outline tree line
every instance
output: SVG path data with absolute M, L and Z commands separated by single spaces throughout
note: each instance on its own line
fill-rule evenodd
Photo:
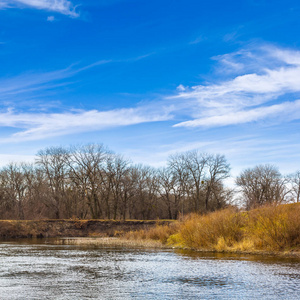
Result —
M 198 151 L 190 151 L 169 156 L 166 167 L 156 168 L 139 164 L 134 164 L 129 160 L 118 154 L 112 152 L 102 144 L 89 144 L 84 146 L 58 147 L 50 147 L 38 152 L 34 163 L 30 164 L 20 163 L 11 163 L 0 170 L 0 219 L 37 219 L 44 218 L 59 219 L 63 218 L 122 219 L 175 219 L 182 215 L 192 212 L 206 212 L 218 210 L 232 204 L 236 194 L 234 190 L 225 186 L 224 180 L 230 176 L 230 167 L 224 155 L 202 153 Z M 283 177 L 275 167 L 270 165 L 262 165 L 244 171 L 235 179 L 240 193 L 240 203 L 248 209 L 267 203 L 282 203 L 286 201 L 299 201 L 300 193 L 300 171 L 287 177 Z

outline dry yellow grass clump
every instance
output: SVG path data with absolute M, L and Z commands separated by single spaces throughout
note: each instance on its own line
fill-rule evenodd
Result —
M 223 244 L 228 246 L 232 246 L 236 242 L 241 240 L 243 235 L 242 229 L 244 225 L 242 215 L 232 209 L 228 209 L 219 211 L 205 215 L 192 214 L 184 221 L 180 225 L 179 233 L 168 241 L 176 244 L 195 249 L 213 249 L 218 245 Z
M 205 215 L 191 214 L 180 221 L 164 226 L 159 225 L 150 229 L 126 233 L 125 238 L 132 240 L 157 240 L 164 244 L 171 246 L 200 250 L 221 251 L 229 251 L 233 252 L 238 251 L 252 252 L 259 251 L 300 251 L 300 204 L 289 204 L 285 205 L 272 205 L 263 207 L 247 212 L 240 212 L 232 208 L 210 213 Z
M 247 220 L 247 226 L 245 229 L 245 236 L 252 240 L 256 249 L 275 250 L 275 251 L 288 250 L 300 250 L 300 204 L 296 203 L 292 204 L 275 206 L 266 206 L 249 212 Z
M 166 244 L 169 237 L 177 232 L 179 228 L 179 223 L 175 222 L 173 223 L 168 224 L 170 225 L 157 225 L 148 229 L 143 229 L 136 231 L 132 231 L 125 233 L 124 238 L 125 238 L 129 240 L 152 240 L 159 241 L 163 244 Z
M 76 237 L 74 238 L 65 238 L 57 239 L 54 243 L 61 245 L 75 245 L 88 246 L 93 245 L 91 246 L 108 247 L 132 247 L 137 248 L 135 247 L 142 248 L 162 248 L 163 244 L 159 241 L 147 239 L 143 240 L 128 239 L 121 237 L 116 238 L 112 237 Z

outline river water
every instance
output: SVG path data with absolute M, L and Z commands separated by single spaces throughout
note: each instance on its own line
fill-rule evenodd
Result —
M 12 242 L 4 241 L 0 242 L 0 299 L 123 299 L 260 299 L 300 299 L 300 260 L 294 259 L 278 259 L 267 257 L 241 255 L 201 254 L 189 251 L 132 249 L 57 245 L 42 241 L 34 243 L 25 240 Z

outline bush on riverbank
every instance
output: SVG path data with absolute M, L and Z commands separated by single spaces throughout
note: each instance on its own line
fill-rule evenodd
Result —
M 126 233 L 124 237 L 129 240 L 153 240 L 163 242 L 161 243 L 166 244 L 171 236 L 178 232 L 179 228 L 179 224 L 178 222 L 174 222 L 167 225 L 157 225 L 148 229 L 141 229 L 137 231 L 131 231 Z
M 239 212 L 232 208 L 203 215 L 195 214 L 191 214 L 180 221 L 169 225 L 157 226 L 148 230 L 141 230 L 125 234 L 128 239 L 150 239 L 159 240 L 163 243 L 173 246 L 204 250 L 229 251 L 253 251 L 257 250 L 274 251 L 281 251 L 300 250 L 300 204 L 287 204 L 289 205 L 267 206 L 246 212 Z

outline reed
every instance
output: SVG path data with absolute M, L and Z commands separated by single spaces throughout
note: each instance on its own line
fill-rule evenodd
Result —
M 112 237 L 97 237 L 93 238 L 85 237 L 81 238 L 75 237 L 77 238 L 61 238 L 55 240 L 55 244 L 62 245 L 68 245 L 87 246 L 110 247 L 115 247 L 138 248 L 162 248 L 165 246 L 159 241 L 147 239 L 128 239 L 121 237 L 116 238 Z
M 164 244 L 174 247 L 187 248 L 199 250 L 220 251 L 238 252 L 242 251 L 246 252 L 267 251 L 300 251 L 300 204 L 287 204 L 285 205 L 270 205 L 246 212 L 242 212 L 232 208 L 214 212 L 205 215 L 195 214 L 188 215 L 184 219 L 168 225 L 160 225 L 146 230 L 142 230 L 126 233 L 125 238 L 131 240 L 157 240 Z
M 163 244 L 166 244 L 169 237 L 177 232 L 179 227 L 179 223 L 174 222 L 167 225 L 157 225 L 148 229 L 143 229 L 136 231 L 132 231 L 125 233 L 124 237 L 129 240 L 154 240 L 159 241 Z

